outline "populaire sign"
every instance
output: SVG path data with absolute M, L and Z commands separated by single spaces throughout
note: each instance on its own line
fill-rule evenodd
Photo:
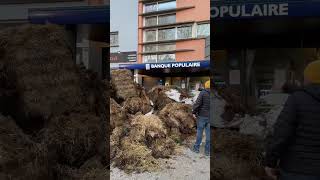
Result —
M 287 3 L 278 3 L 280 4 L 274 3 L 276 4 L 252 4 L 232 5 L 224 5 L 211 7 L 211 18 L 218 18 L 231 17 L 235 18 L 240 17 L 252 17 L 273 16 L 288 16 L 289 10 L 289 4 Z
M 165 63 L 149 64 L 145 64 L 146 70 L 157 69 L 175 68 L 197 68 L 201 67 L 201 66 L 200 62 L 181 62 L 179 63 Z

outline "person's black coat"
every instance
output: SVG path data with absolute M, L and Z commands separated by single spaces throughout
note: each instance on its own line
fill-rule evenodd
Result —
M 196 116 L 209 117 L 210 107 L 210 90 L 206 89 L 205 89 L 201 91 L 194 105 L 193 106 L 193 114 L 194 114 L 198 115 Z
M 320 176 L 320 85 L 310 85 L 301 90 L 294 92 L 288 99 L 274 127 L 274 132 L 270 142 L 268 143 L 266 157 L 266 166 L 271 167 L 276 167 L 280 161 L 279 167 L 284 171 L 294 173 Z

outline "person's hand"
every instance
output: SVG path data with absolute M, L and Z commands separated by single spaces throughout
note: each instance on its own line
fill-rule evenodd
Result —
M 279 171 L 276 169 L 268 167 L 265 167 L 265 171 L 268 176 L 274 180 L 277 180 L 278 178 Z
M 196 119 L 197 119 L 196 115 L 194 114 L 193 113 L 193 118 Z

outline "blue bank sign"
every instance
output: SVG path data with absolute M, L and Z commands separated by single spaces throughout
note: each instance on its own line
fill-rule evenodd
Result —
M 217 0 L 211 0 L 211 18 L 216 20 L 223 19 L 246 19 L 264 17 L 284 17 L 288 16 L 293 17 L 307 17 L 320 16 L 320 1 L 316 0 L 296 0 L 292 1 L 288 0 Z
M 145 64 L 146 70 L 157 69 L 175 68 L 197 68 L 201 67 L 201 66 L 200 62 L 178 62 L 176 63 L 165 63 L 149 64 Z
M 135 69 L 146 70 L 165 69 L 170 69 L 189 68 L 209 68 L 210 66 L 210 60 L 202 60 L 200 61 L 181 62 L 177 62 L 159 63 L 155 63 L 137 64 L 120 64 L 119 67 L 121 69 Z

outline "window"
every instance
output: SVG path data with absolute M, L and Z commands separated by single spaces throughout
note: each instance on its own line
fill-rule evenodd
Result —
M 157 55 L 144 55 L 143 58 L 144 63 L 156 63 L 157 61 Z
M 163 15 L 157 16 L 145 17 L 145 21 L 144 26 L 152 26 L 161 25 L 172 24 L 176 22 L 176 15 L 174 14 L 171 14 L 167 15 Z
M 167 1 L 167 2 L 151 3 L 145 4 L 144 7 L 144 11 L 145 13 L 159 11 L 174 9 L 176 8 L 176 1 Z
M 158 4 L 157 3 L 154 3 L 150 4 L 146 4 L 144 8 L 144 10 L 146 13 L 149 12 L 157 11 L 157 8 Z
M 176 15 L 174 14 L 170 14 L 172 15 L 164 15 L 157 17 L 159 18 L 158 21 L 158 25 L 162 25 L 175 23 L 176 21 Z
M 199 37 L 203 37 L 210 36 L 210 24 L 198 24 L 197 29 L 197 36 Z
M 176 1 L 170 1 L 168 2 L 163 2 L 158 4 L 158 11 L 168 10 L 171 9 L 175 9 L 176 7 Z
M 157 16 L 152 16 L 154 17 L 146 17 L 145 20 L 145 26 L 153 26 L 157 25 Z
M 158 62 L 171 62 L 175 61 L 175 54 L 160 54 L 162 55 L 158 55 Z
M 174 44 L 161 44 L 157 45 L 145 45 L 144 48 L 144 52 L 150 52 L 165 51 L 174 51 L 176 49 L 176 45 Z
M 148 30 L 150 31 L 146 31 L 145 34 L 145 41 L 148 42 L 156 41 L 156 30 Z
M 144 55 L 143 58 L 144 63 L 150 63 L 165 62 L 174 62 L 175 60 L 175 54 L 163 54 L 155 55 L 157 54 L 154 54 L 150 55 Z
M 162 44 L 158 46 L 158 51 L 172 51 L 176 49 L 176 45 L 174 44 Z
M 177 30 L 177 38 L 180 39 L 184 39 L 191 38 L 192 36 L 192 26 L 184 26 L 182 27 L 178 27 Z
M 120 45 L 119 44 L 119 39 L 118 32 L 111 32 L 110 35 L 110 46 L 112 47 Z
M 119 51 L 119 47 L 110 47 L 110 51 L 111 53 L 115 53 Z
M 145 45 L 144 48 L 144 52 L 153 52 L 157 51 L 157 45 Z
M 169 40 L 174 40 L 175 38 L 175 34 L 176 30 L 175 28 L 172 28 L 168 29 L 160 29 L 158 32 L 158 41 Z

